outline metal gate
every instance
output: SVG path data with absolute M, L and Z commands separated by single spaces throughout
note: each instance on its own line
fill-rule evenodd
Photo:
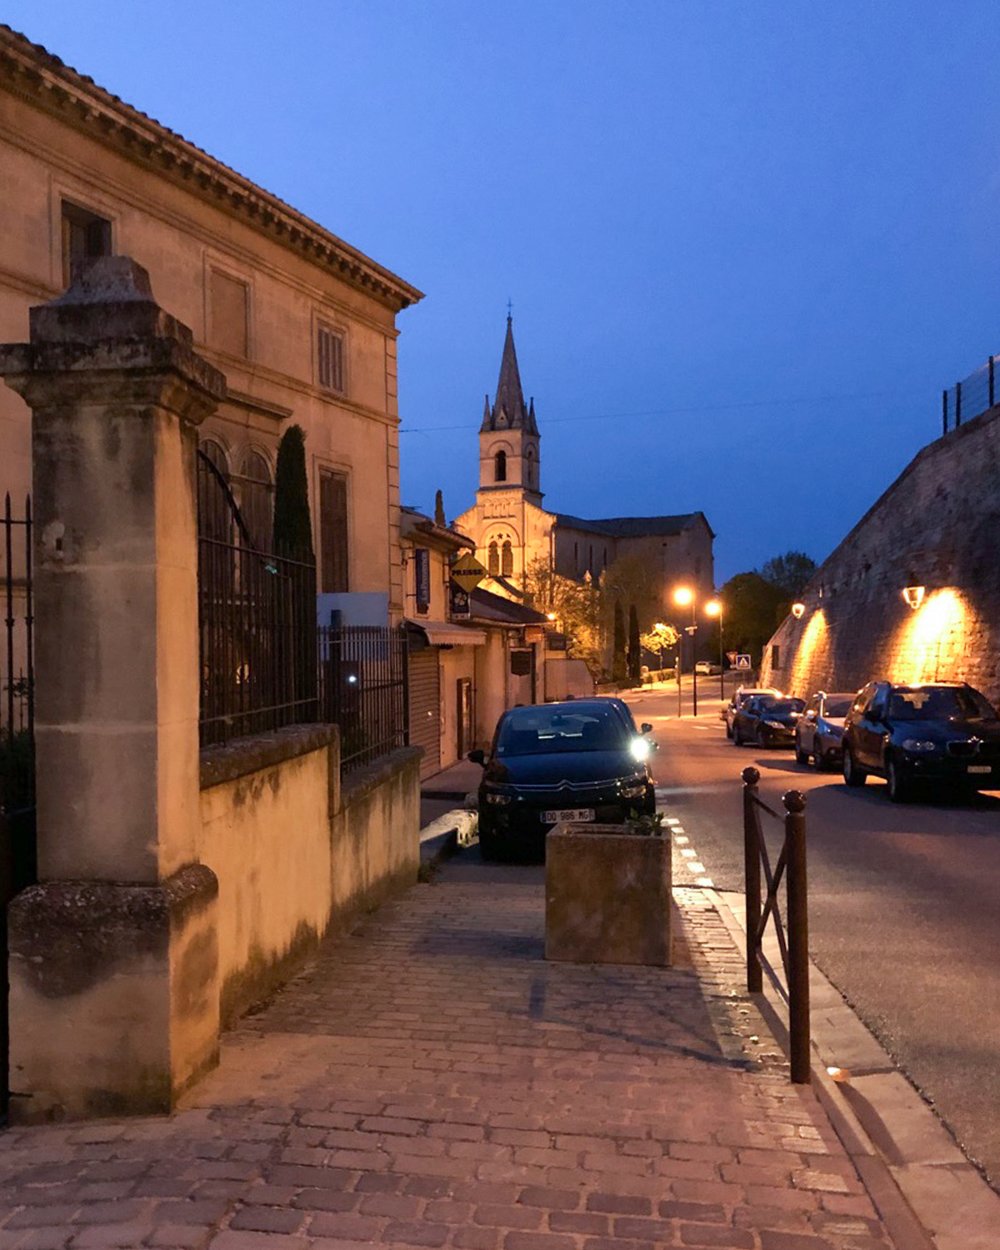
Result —
M 37 879 L 35 820 L 33 602 L 32 593 L 32 524 L 30 496 L 25 499 L 22 515 L 15 515 L 9 492 L 0 519 L 0 605 L 3 609 L 0 654 L 0 984 L 3 990 L 0 1005 L 0 1108 L 6 1110 L 8 1082 L 7 943 L 6 909 L 13 896 Z

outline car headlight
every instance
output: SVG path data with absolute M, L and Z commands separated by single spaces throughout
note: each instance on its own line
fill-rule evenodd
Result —
M 933 741 L 914 739 L 910 738 L 903 741 L 902 746 L 904 750 L 915 753 L 922 753 L 931 752 L 937 749 L 937 744 Z
M 764 725 L 773 729 L 781 730 L 786 728 L 785 724 L 774 720 L 764 720 Z
M 512 795 L 496 791 L 487 791 L 485 797 L 487 804 L 497 806 L 506 806 L 511 804 L 512 800 Z
M 643 762 L 649 758 L 651 747 L 650 742 L 644 737 L 634 737 L 630 744 L 630 752 L 636 761 Z
M 624 779 L 620 784 L 620 796 L 626 799 L 638 799 L 645 796 L 647 787 L 646 776 Z

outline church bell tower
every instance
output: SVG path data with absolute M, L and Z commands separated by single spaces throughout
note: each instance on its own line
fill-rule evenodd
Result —
M 514 342 L 511 317 L 508 313 L 505 341 L 495 401 L 491 409 L 487 394 L 480 432 L 480 492 L 517 490 L 533 504 L 540 505 L 542 497 L 540 486 L 540 437 L 535 416 L 533 398 L 528 406 L 524 400 Z

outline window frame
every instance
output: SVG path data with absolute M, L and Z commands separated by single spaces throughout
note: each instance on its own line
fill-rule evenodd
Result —
M 76 198 L 59 191 L 58 196 L 59 248 L 63 289 L 67 289 L 78 275 L 73 273 L 73 260 L 67 228 L 75 225 L 89 231 L 96 226 L 102 227 L 105 249 L 81 258 L 90 261 L 114 254 L 114 218 L 85 205 Z
M 348 335 L 345 328 L 318 314 L 314 320 L 313 344 L 314 348 L 314 376 L 318 387 L 325 393 L 344 397 L 348 392 Z M 324 380 L 324 357 L 322 342 L 324 335 L 339 344 L 339 376 L 328 381 Z

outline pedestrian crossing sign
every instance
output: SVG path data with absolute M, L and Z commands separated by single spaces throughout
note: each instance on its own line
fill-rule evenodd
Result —
M 737 670 L 750 670 L 752 666 L 751 663 L 751 656 L 748 654 L 738 654 L 736 657 L 736 662 L 735 666 Z

